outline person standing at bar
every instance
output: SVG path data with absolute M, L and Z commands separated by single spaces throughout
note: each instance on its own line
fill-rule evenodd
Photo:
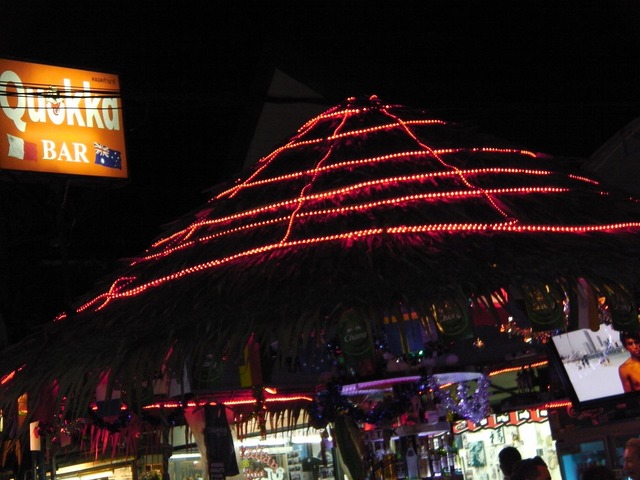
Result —
M 512 446 L 508 446 L 501 449 L 498 455 L 499 467 L 505 480 L 510 480 L 512 471 L 515 464 L 522 459 L 520 452 L 516 448 Z

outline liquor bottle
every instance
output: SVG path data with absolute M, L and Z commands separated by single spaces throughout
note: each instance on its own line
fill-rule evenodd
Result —
M 396 472 L 396 461 L 394 453 L 386 453 L 383 459 L 383 480 L 399 480 Z
M 436 439 L 430 438 L 430 447 L 429 451 L 431 463 L 431 469 L 433 476 L 437 477 L 441 476 L 441 464 L 439 450 L 439 445 Z
M 396 457 L 387 444 L 384 451 L 383 462 L 383 476 L 384 480 L 398 480 L 397 471 L 397 466 Z
M 372 480 L 384 480 L 383 465 L 384 452 L 383 448 L 377 448 L 377 444 L 381 442 L 373 442 L 371 445 L 371 452 L 372 472 L 371 476 Z M 382 445 L 379 446 L 382 447 Z
M 449 467 L 452 477 L 458 474 L 458 465 L 459 463 L 457 458 L 458 454 L 458 450 L 455 443 L 451 442 L 448 446 L 447 451 Z
M 430 464 L 429 453 L 427 448 L 423 442 L 420 447 L 419 460 L 419 475 L 421 479 L 428 479 L 431 475 L 431 470 L 429 464 Z
M 402 437 L 396 442 L 396 475 L 399 480 L 405 480 L 407 476 L 407 465 L 405 457 L 406 448 L 407 444 L 406 442 L 406 438 Z
M 407 478 L 410 480 L 420 480 L 419 467 L 419 459 L 413 447 L 414 446 L 409 446 L 406 451 L 405 460 L 406 458 L 407 472 Z
M 446 447 L 446 443 L 443 439 L 439 439 L 439 446 L 438 451 L 440 459 L 441 467 L 441 474 L 444 476 L 449 476 L 450 471 L 449 468 L 449 460 L 448 453 Z

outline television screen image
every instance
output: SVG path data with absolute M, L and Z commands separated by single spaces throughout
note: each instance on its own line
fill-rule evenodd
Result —
M 551 345 L 554 356 L 565 385 L 573 401 L 581 404 L 598 401 L 611 400 L 624 396 L 625 392 L 618 368 L 631 357 L 620 340 L 620 332 L 616 331 L 609 325 L 601 325 L 598 331 L 593 331 L 589 329 L 582 329 L 561 334 L 551 337 Z

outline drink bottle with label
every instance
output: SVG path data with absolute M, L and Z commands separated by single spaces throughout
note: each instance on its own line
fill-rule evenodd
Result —
M 419 458 L 414 449 L 413 446 L 409 446 L 406 451 L 405 460 L 406 458 L 407 472 L 407 478 L 410 480 L 416 480 L 420 479 L 419 468 Z

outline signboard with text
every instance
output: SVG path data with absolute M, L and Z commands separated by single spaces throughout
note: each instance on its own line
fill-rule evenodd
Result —
M 128 175 L 119 80 L 118 75 L 12 60 L 0 59 L 0 170 L 11 170 L 126 179 Z

